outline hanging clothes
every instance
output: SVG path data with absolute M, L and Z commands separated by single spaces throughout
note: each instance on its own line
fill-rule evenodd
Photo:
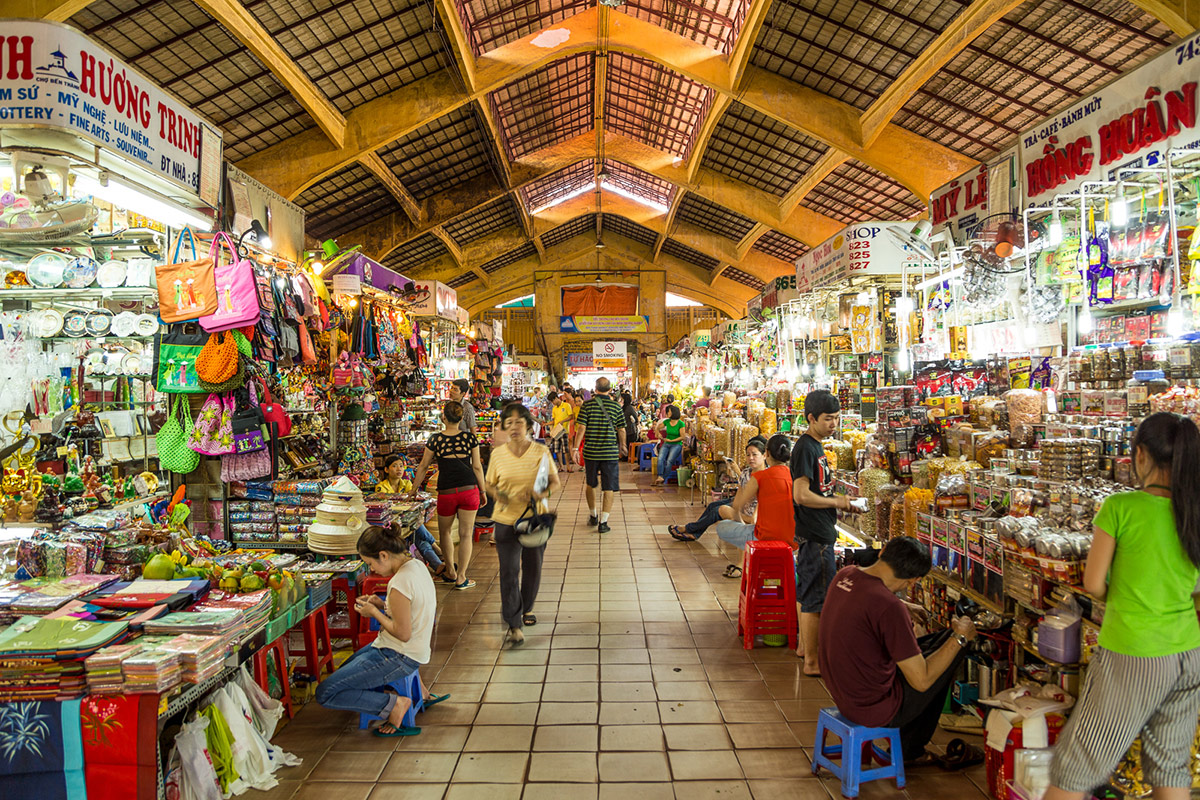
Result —
M 80 701 L 76 699 L 62 702 L 42 701 L 16 702 L 0 704 L 0 797 L 42 800 L 86 800 L 80 709 Z
M 132 695 L 93 695 L 83 698 L 81 705 L 81 721 L 87 793 L 88 800 L 153 800 L 157 797 L 156 772 L 157 696 L 150 694 Z

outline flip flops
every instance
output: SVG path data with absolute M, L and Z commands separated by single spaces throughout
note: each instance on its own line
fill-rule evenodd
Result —
M 373 731 L 374 736 L 382 738 L 387 738 L 417 735 L 421 733 L 421 728 L 417 727 L 401 726 L 395 726 L 390 723 L 385 722 Z M 381 730 L 386 726 L 392 727 L 393 731 L 387 732 Z
M 537 624 L 537 619 L 535 615 L 531 614 L 525 614 L 522 619 L 523 625 L 526 626 L 533 626 Z
M 424 700 L 424 707 L 427 709 L 450 698 L 451 695 L 449 693 L 442 695 L 436 695 L 432 694 Z
M 947 744 L 945 754 L 938 762 L 942 769 L 949 771 L 959 771 L 983 763 L 985 759 L 983 750 L 971 744 L 960 738 L 954 738 Z
M 742 568 L 734 564 L 730 564 L 723 573 L 724 577 L 734 579 L 742 577 Z
M 688 542 L 697 540 L 695 536 L 684 532 L 682 526 L 673 526 L 668 527 L 668 532 L 671 537 L 679 541 Z

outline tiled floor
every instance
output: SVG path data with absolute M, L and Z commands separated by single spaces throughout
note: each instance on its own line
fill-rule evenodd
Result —
M 624 468 L 625 489 L 617 499 L 608 535 L 587 526 L 581 474 L 571 475 L 556 502 L 559 523 L 547 549 L 536 626 L 526 629 L 526 643 L 518 649 L 503 648 L 495 550 L 478 544 L 471 574 L 479 585 L 469 592 L 440 589 L 433 661 L 422 669 L 424 679 L 452 699 L 419 716 L 420 736 L 383 740 L 358 729 L 353 715 L 307 704 L 275 739 L 305 760 L 302 766 L 283 770 L 279 788 L 248 796 L 308 800 L 538 800 L 586 798 L 808 800 L 841 796 L 838 782 L 811 777 L 810 760 L 817 711 L 832 703 L 820 680 L 801 678 L 798 662 L 788 648 L 743 649 L 736 635 L 738 582 L 721 576 L 728 561 L 711 529 L 697 544 L 677 543 L 665 533 L 666 524 L 694 519 L 702 507 L 689 505 L 687 490 L 649 487 L 651 476 Z M 948 798 L 982 800 L 985 782 L 982 767 L 956 775 L 933 769 L 910 773 L 906 790 L 898 792 L 890 781 L 864 785 L 862 798 Z M 940 731 L 935 743 L 951 738 Z

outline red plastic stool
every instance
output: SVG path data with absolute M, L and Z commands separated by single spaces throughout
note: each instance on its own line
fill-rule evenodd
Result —
M 337 606 L 339 593 L 344 597 L 348 616 L 348 624 L 344 627 L 330 625 L 330 631 L 331 638 L 343 638 L 350 639 L 355 651 L 359 648 L 358 640 L 359 616 L 355 609 L 355 603 L 359 594 L 356 586 L 347 577 L 343 576 L 332 580 L 333 604 Z
M 473 541 L 478 542 L 483 535 L 490 535 L 494 534 L 494 525 L 481 525 L 477 524 L 474 526 L 473 537 Z
M 796 606 L 795 563 L 791 546 L 786 542 L 753 540 L 747 543 L 739 601 L 738 634 L 744 638 L 744 649 L 753 649 L 755 635 L 774 634 L 786 635 L 791 649 L 798 646 L 798 622 Z
M 304 657 L 303 668 L 304 673 L 319 681 L 323 671 L 328 670 L 331 674 L 334 670 L 332 645 L 328 617 L 328 605 L 323 605 L 316 608 L 303 618 L 299 625 L 303 634 L 303 648 L 300 654 Z
M 356 649 L 371 643 L 377 638 L 379 628 L 372 630 L 371 626 L 374 621 L 372 617 L 358 615 L 358 628 L 356 632 Z M 374 575 L 369 575 L 362 580 L 359 586 L 359 596 L 366 597 L 377 594 L 382 594 L 386 596 L 388 581 L 385 577 Z
M 293 713 L 288 676 L 288 660 L 283 636 L 255 653 L 253 657 L 253 671 L 255 681 L 263 691 L 269 693 L 268 666 L 267 660 L 269 656 L 274 656 L 282 690 L 281 699 L 289 719 L 293 717 Z

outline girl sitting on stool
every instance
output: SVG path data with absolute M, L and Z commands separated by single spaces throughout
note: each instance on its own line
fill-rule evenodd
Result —
M 389 578 L 386 600 L 375 595 L 357 598 L 355 606 L 356 613 L 376 620 L 381 627 L 374 642 L 361 648 L 332 675 L 317 687 L 316 699 L 324 707 L 370 714 L 386 720 L 373 732 L 378 737 L 419 735 L 421 728 L 404 726 L 402 722 L 412 703 L 411 699 L 385 690 L 387 686 L 410 675 L 430 660 L 436 605 L 434 584 L 427 570 L 410 556 L 399 532 L 394 529 L 373 526 L 364 531 L 357 544 L 359 554 L 374 573 Z M 444 700 L 450 695 L 433 696 L 422 682 L 421 689 L 426 709 Z

